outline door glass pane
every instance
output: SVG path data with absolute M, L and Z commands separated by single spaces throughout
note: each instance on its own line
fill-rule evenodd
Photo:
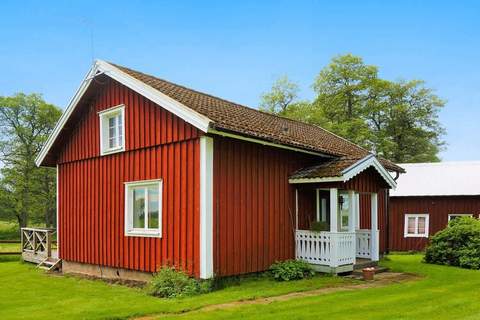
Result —
M 134 188 L 133 191 L 133 227 L 136 228 L 141 228 L 141 229 L 145 228 L 145 189 L 143 188 Z
M 408 220 L 408 234 L 415 234 L 415 217 L 409 217 Z
M 418 217 L 418 234 L 425 234 L 425 224 L 426 218 L 424 217 Z
M 159 227 L 159 193 L 158 186 L 150 186 L 152 187 L 148 187 L 148 228 L 151 229 L 158 229 Z
M 340 218 L 341 230 L 348 230 L 349 216 L 349 212 L 350 206 L 348 194 L 343 193 L 345 194 L 340 194 L 339 199 L 339 208 Z

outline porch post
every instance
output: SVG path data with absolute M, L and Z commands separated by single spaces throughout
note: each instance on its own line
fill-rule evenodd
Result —
M 370 235 L 371 241 L 371 260 L 374 261 L 378 261 L 379 259 L 379 250 L 378 227 L 378 198 L 377 193 L 371 193 L 371 237 Z
M 298 190 L 296 187 L 295 192 L 295 222 L 296 230 L 298 230 Z
M 355 217 L 356 215 L 355 222 L 355 226 L 356 230 L 359 230 L 360 228 L 360 204 L 359 193 L 356 192 L 355 195 L 355 203 L 354 201 L 355 209 Z
M 316 192 L 316 222 L 321 221 L 320 214 L 320 191 L 317 187 Z
M 338 189 L 336 188 L 330 188 L 330 232 L 337 232 L 338 230 L 338 217 L 337 213 L 338 201 Z
M 355 232 L 356 224 L 356 199 L 354 191 L 350 190 L 349 192 L 348 190 L 349 206 L 349 211 L 348 230 L 350 232 Z

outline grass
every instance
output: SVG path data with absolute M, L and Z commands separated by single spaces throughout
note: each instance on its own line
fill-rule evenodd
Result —
M 19 243 L 0 243 L 0 253 L 5 252 L 20 252 L 21 250 L 21 244 Z
M 20 234 L 17 223 L 13 221 L 8 221 L 0 220 L 0 240 L 20 240 Z
M 188 315 L 188 319 L 242 319 L 246 318 L 279 319 L 353 319 L 476 319 L 480 319 L 480 271 L 462 269 L 453 267 L 433 265 L 421 263 L 422 255 L 395 255 L 382 263 L 396 271 L 415 273 L 425 276 L 422 280 L 376 288 L 354 291 L 344 291 L 321 296 L 298 298 L 283 302 L 276 302 L 266 305 L 247 305 L 232 309 L 207 312 L 198 312 Z
M 193 310 L 203 306 L 241 300 L 249 300 L 259 297 L 264 297 L 280 295 L 292 292 L 309 290 L 329 286 L 335 286 L 351 282 L 351 280 L 328 276 L 317 276 L 311 279 L 291 282 L 277 282 L 266 277 L 247 277 L 236 283 L 230 283 L 227 288 L 207 294 L 186 298 L 168 300 L 156 298 L 146 295 L 144 290 L 109 284 L 102 281 L 82 279 L 71 277 L 47 275 L 32 265 L 18 262 L 18 257 L 6 262 L 0 263 L 0 319 L 46 319 L 52 317 L 70 319 L 120 319 L 140 315 L 156 313 L 180 313 L 184 311 Z
M 207 305 L 285 294 L 291 292 L 309 290 L 327 286 L 337 286 L 351 281 L 340 277 L 317 276 L 312 279 L 292 282 L 276 282 L 264 277 L 248 277 L 236 284 L 212 293 L 188 298 L 166 300 L 152 297 L 145 294 L 143 290 L 108 284 L 104 282 L 69 277 L 48 275 L 28 264 L 18 262 L 18 257 L 0 257 L 0 279 L 0 319 L 44 319 L 52 317 L 74 319 L 120 319 L 148 314 L 163 314 L 160 318 L 217 319 L 241 319 L 245 318 L 282 319 L 395 319 L 480 319 L 480 271 L 468 270 L 452 267 L 425 264 L 421 262 L 421 255 L 393 255 L 382 263 L 395 271 L 414 273 L 424 276 L 421 280 L 368 289 L 342 291 L 316 296 L 294 298 L 290 300 L 262 305 L 244 305 L 229 309 L 212 311 L 195 311 L 184 314 L 182 312 L 194 310 Z

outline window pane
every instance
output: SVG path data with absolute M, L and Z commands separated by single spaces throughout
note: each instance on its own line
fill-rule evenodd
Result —
M 159 193 L 158 186 L 152 186 L 148 188 L 148 228 L 153 229 L 158 229 L 159 227 Z
M 418 217 L 418 234 L 425 234 L 425 224 L 426 218 L 424 217 Z
M 108 117 L 109 124 L 109 128 L 114 128 L 115 126 L 115 117 L 110 117 L 109 119 Z
M 145 189 L 143 188 L 134 188 L 133 191 L 133 228 L 145 228 Z
M 415 234 L 415 217 L 409 217 L 408 220 L 408 234 Z
M 109 148 L 113 148 L 116 147 L 116 143 L 115 138 L 109 138 Z

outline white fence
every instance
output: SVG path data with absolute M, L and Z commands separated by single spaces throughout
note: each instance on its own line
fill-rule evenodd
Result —
M 296 230 L 296 258 L 300 259 L 312 264 L 326 265 L 328 266 L 335 267 L 343 265 L 354 264 L 355 260 L 356 248 L 355 243 L 356 237 L 354 232 L 317 232 L 306 230 Z

